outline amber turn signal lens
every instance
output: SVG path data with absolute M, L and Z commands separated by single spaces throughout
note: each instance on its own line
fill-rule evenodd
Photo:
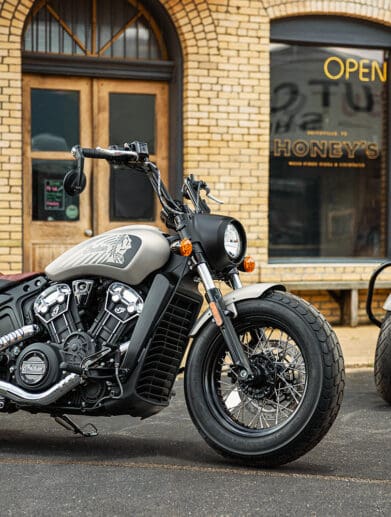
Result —
M 244 271 L 250 273 L 254 271 L 255 267 L 255 261 L 252 257 L 248 256 L 246 256 L 243 261 L 243 267 Z
M 187 257 L 191 255 L 193 249 L 192 246 L 192 242 L 188 239 L 184 239 L 180 241 L 179 250 L 180 255 L 183 256 Z

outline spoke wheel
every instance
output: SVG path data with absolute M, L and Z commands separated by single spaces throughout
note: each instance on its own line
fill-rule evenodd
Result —
M 186 365 L 185 380 L 185 392 L 188 409 L 195 425 L 208 444 L 225 456 L 251 464 L 267 466 L 277 466 L 300 457 L 316 445 L 325 435 L 335 419 L 341 404 L 344 385 L 344 374 L 342 354 L 334 332 L 318 311 L 306 302 L 289 293 L 270 291 L 263 299 L 247 300 L 236 303 L 237 315 L 233 322 L 244 351 L 247 355 L 254 375 L 250 380 L 241 380 L 219 330 L 213 322 L 206 325 L 195 339 Z
M 299 346 L 290 335 L 278 328 L 272 327 L 255 327 L 239 334 L 239 338 L 247 355 L 255 377 L 250 381 L 242 381 L 236 374 L 230 354 L 223 345 L 213 359 L 215 364 L 206 367 L 205 371 L 209 377 L 204 380 L 217 406 L 230 423 L 241 428 L 257 431 L 279 427 L 283 425 L 294 416 L 301 404 L 305 393 L 307 382 L 307 377 L 305 361 Z

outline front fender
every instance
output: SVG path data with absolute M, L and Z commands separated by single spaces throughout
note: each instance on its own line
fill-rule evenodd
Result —
M 231 291 L 223 297 L 226 306 L 235 314 L 236 312 L 234 303 L 242 300 L 262 298 L 269 290 L 273 289 L 285 291 L 287 290 L 282 284 L 264 283 L 257 283 L 238 289 Z M 191 337 L 196 336 L 201 329 L 212 317 L 211 311 L 208 309 L 199 318 L 194 325 L 189 335 Z

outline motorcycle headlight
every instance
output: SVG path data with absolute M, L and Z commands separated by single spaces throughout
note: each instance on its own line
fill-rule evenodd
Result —
M 241 223 L 236 219 L 222 215 L 208 214 L 194 214 L 189 225 L 188 230 L 192 241 L 200 244 L 205 254 L 210 267 L 216 272 L 222 272 L 240 264 L 244 257 L 246 250 L 246 233 Z
M 224 247 L 226 252 L 231 259 L 235 260 L 239 258 L 242 252 L 243 245 L 241 239 L 238 229 L 236 228 L 234 224 L 231 223 L 227 225 L 224 234 Z

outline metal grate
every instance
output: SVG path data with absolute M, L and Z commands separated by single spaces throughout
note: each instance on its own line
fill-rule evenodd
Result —
M 160 323 L 149 347 L 137 382 L 136 389 L 137 393 L 143 398 L 154 402 L 163 403 L 168 401 L 174 381 L 186 348 L 188 335 L 192 327 L 197 310 L 198 302 L 192 299 L 179 295 L 175 295 L 173 300 L 167 309 Z

